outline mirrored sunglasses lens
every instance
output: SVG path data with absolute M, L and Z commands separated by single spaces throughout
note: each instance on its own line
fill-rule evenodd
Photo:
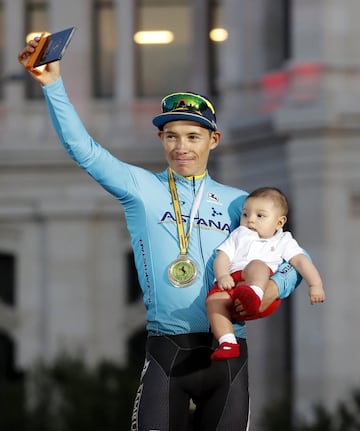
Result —
M 183 94 L 177 94 L 171 95 L 163 99 L 162 106 L 162 112 L 168 112 L 176 109 L 180 109 L 182 108 L 191 110 L 196 111 L 202 113 L 209 109 L 214 112 L 213 107 L 208 105 L 204 99 L 195 95 Z

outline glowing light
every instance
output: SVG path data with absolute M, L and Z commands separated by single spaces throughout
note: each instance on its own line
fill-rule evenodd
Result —
M 223 42 L 228 39 L 228 32 L 226 29 L 222 28 L 215 28 L 211 30 L 209 34 L 210 38 L 213 42 Z
M 134 41 L 138 44 L 169 44 L 174 40 L 174 36 L 172 32 L 163 30 L 165 31 L 140 31 L 134 34 Z
M 30 40 L 32 40 L 36 37 L 40 37 L 42 35 L 47 35 L 51 33 L 46 32 L 42 31 L 44 32 L 31 32 L 27 34 L 25 39 L 27 44 Z

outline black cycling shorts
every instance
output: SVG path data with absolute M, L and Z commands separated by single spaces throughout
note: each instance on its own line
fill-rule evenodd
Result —
M 248 357 L 246 340 L 239 338 L 241 357 L 223 361 L 211 361 L 210 356 L 217 344 L 212 335 L 204 333 L 169 336 L 149 336 L 147 342 L 145 364 L 141 375 L 140 384 L 135 400 L 132 420 L 131 431 L 248 431 L 249 413 L 248 370 Z

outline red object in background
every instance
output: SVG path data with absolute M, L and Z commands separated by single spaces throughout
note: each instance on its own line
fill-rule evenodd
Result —
M 272 112 L 281 106 L 287 93 L 289 84 L 289 79 L 287 71 L 277 71 L 275 72 L 269 73 L 263 76 L 260 83 L 262 95 L 262 103 L 261 108 L 263 112 L 268 113 Z
M 308 103 L 312 102 L 318 98 L 323 71 L 322 66 L 318 63 L 303 63 L 293 65 L 289 71 L 291 84 L 291 101 L 294 103 Z
M 300 104 L 311 103 L 318 99 L 323 71 L 322 65 L 318 63 L 302 63 L 292 65 L 289 70 L 283 71 L 277 71 L 266 74 L 261 78 L 260 83 L 262 99 L 261 108 L 262 112 L 267 113 L 272 113 L 283 105 L 286 97 L 290 104 Z

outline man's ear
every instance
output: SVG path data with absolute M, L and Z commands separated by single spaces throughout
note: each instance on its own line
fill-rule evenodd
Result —
M 210 148 L 211 150 L 215 149 L 218 145 L 220 141 L 221 137 L 221 132 L 217 131 L 213 131 L 212 133 L 211 131 L 211 137 L 212 143 L 211 141 Z

